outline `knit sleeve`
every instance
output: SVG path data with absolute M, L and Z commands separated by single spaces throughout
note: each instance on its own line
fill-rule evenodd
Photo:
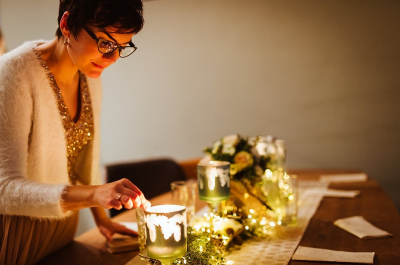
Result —
M 67 215 L 61 210 L 60 201 L 61 195 L 66 185 L 57 185 L 35 182 L 27 178 L 27 163 L 29 151 L 29 137 L 31 130 L 31 126 L 34 126 L 32 119 L 33 113 L 33 97 L 30 88 L 30 82 L 23 65 L 25 63 L 19 56 L 9 57 L 12 55 L 7 54 L 0 57 L 0 214 L 32 216 L 37 217 L 59 218 Z

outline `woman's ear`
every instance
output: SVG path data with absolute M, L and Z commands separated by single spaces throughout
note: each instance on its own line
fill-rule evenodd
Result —
M 67 25 L 67 20 L 69 16 L 70 12 L 69 11 L 65 11 L 60 21 L 60 29 L 65 38 L 69 38 L 70 37 L 70 33 L 69 29 Z

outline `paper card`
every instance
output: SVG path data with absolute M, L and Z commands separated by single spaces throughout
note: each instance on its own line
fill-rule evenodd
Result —
M 313 194 L 320 195 L 321 195 L 325 197 L 334 197 L 349 198 L 353 198 L 361 193 L 357 190 L 345 190 L 325 189 L 311 189 L 307 191 L 308 196 L 309 195 L 315 195 Z
M 344 218 L 336 220 L 333 224 L 352 234 L 362 239 L 367 239 L 387 237 L 393 236 L 391 234 L 386 231 L 380 229 L 376 227 L 370 223 L 361 216 L 354 216 L 352 217 Z
M 369 264 L 373 264 L 373 260 L 374 258 L 375 252 L 353 252 L 337 251 L 318 248 L 305 247 L 299 246 L 293 256 L 292 260 L 317 261 L 337 262 L 358 263 Z
M 362 182 L 367 180 L 367 175 L 364 173 L 352 173 L 350 174 L 337 174 L 321 175 L 320 177 L 320 181 L 323 182 L 331 182 L 329 183 L 336 182 Z

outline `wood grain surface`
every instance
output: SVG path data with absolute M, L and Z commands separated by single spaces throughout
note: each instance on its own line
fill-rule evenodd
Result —
M 345 251 L 376 252 L 374 264 L 391 265 L 400 264 L 400 216 L 393 202 L 375 181 L 369 178 L 366 182 L 330 184 L 330 188 L 344 190 L 360 190 L 361 194 L 354 198 L 324 198 L 308 226 L 299 245 L 303 246 Z M 105 240 L 97 229 L 93 229 L 76 238 L 73 242 L 42 260 L 37 264 L 110 264 L 121 265 L 126 263 L 139 253 L 135 252 L 113 254 L 109 253 L 106 249 Z M 334 220 L 357 215 L 362 216 L 372 224 L 395 235 L 389 238 L 363 240 L 333 225 Z M 300 180 L 311 179 L 317 179 L 321 174 L 338 173 L 347 173 L 358 172 L 355 170 L 291 170 L 290 173 L 297 174 Z M 114 217 L 115 221 L 131 222 L 136 220 L 135 211 L 131 210 Z M 172 198 L 170 192 L 151 199 L 153 205 L 170 203 Z M 308 262 L 304 261 L 290 261 L 289 265 L 299 265 L 328 264 L 332 265 L 345 263 Z M 196 159 L 185 164 L 190 166 L 187 172 L 194 174 Z M 198 200 L 196 209 L 200 209 L 206 204 Z M 192 179 L 195 175 L 187 177 Z

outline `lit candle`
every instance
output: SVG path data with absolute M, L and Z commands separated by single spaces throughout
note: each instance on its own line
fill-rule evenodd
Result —
M 175 259 L 184 256 L 187 251 L 187 228 L 186 209 L 184 206 L 176 205 L 161 205 L 149 207 L 145 211 L 146 235 L 146 241 L 147 255 L 151 258 L 158 259 L 164 264 L 168 264 Z

